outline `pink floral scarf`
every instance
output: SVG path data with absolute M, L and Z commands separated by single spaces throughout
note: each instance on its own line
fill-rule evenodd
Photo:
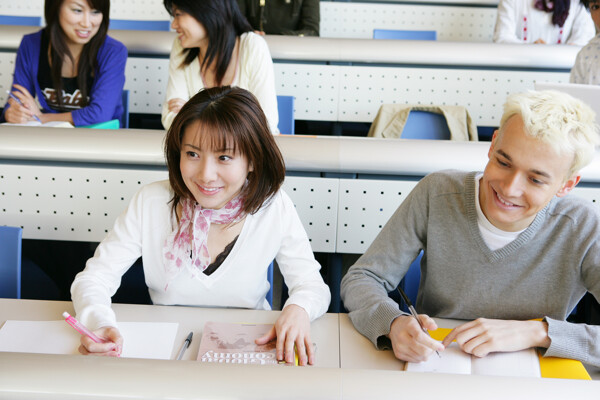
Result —
M 169 284 L 189 262 L 191 253 L 191 269 L 200 272 L 204 271 L 210 263 L 210 257 L 207 245 L 207 236 L 211 223 L 226 224 L 238 221 L 244 216 L 240 214 L 243 201 L 238 195 L 220 209 L 204 209 L 192 199 L 183 199 L 181 203 L 182 209 L 179 227 L 166 238 L 163 249 L 163 259 L 167 276 L 166 290 Z

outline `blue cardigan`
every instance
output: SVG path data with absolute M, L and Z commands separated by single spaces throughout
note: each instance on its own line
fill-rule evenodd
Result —
M 94 124 L 120 118 L 123 112 L 122 99 L 122 92 L 125 81 L 125 67 L 127 59 L 127 48 L 120 42 L 108 36 L 98 51 L 97 60 L 98 64 L 91 89 L 89 91 L 90 103 L 85 107 L 72 111 L 72 117 L 75 126 Z M 45 100 L 37 79 L 40 53 L 42 30 L 35 33 L 24 35 L 17 52 L 13 82 L 23 86 L 38 99 L 44 113 L 57 113 L 57 111 L 50 108 Z M 9 107 L 7 102 L 4 111 Z

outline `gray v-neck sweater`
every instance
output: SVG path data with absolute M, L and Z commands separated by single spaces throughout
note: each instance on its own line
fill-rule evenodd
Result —
M 424 177 L 400 206 L 362 257 L 350 269 L 342 281 L 342 299 L 356 328 L 380 348 L 389 347 L 389 341 L 384 335 L 389 334 L 391 322 L 402 313 L 387 293 L 394 290 L 421 248 L 424 252 L 421 268 L 422 275 L 415 307 L 420 312 L 435 317 L 471 320 L 479 317 L 522 320 L 546 317 L 551 345 L 544 355 L 577 359 L 600 367 L 600 327 L 568 323 L 565 319 L 587 290 L 600 300 L 600 215 L 592 203 L 572 195 L 562 198 L 554 198 L 535 218 L 531 225 L 509 244 L 495 251 L 489 249 L 482 238 L 477 222 L 475 183 L 475 172 L 443 171 Z

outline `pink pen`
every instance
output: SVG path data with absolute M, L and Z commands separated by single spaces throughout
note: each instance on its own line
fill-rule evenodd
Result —
M 92 340 L 97 343 L 104 343 L 105 341 L 101 339 L 92 332 L 68 313 L 63 311 L 63 316 L 65 319 L 65 321 L 81 334 L 88 336 Z

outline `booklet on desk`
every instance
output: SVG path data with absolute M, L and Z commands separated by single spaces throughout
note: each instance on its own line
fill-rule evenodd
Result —
M 549 357 L 541 357 L 535 349 L 529 349 L 517 352 L 492 353 L 482 358 L 478 358 L 465 353 L 458 347 L 457 343 L 453 343 L 440 353 L 442 357 L 432 356 L 424 363 L 414 363 L 406 362 L 405 371 L 485 375 L 535 377 L 591 380 L 590 376 L 581 362 L 574 360 Z M 441 328 L 430 333 L 433 338 L 441 341 L 452 330 Z
M 440 353 L 441 357 L 433 355 L 425 362 L 421 363 L 414 363 L 406 362 L 405 371 L 449 373 L 480 375 L 513 376 L 541 377 L 539 360 L 536 351 L 532 349 L 517 352 L 501 353 L 492 353 L 487 356 L 482 358 L 478 358 L 462 351 L 455 342 Z
M 7 320 L 0 330 L 0 351 L 53 354 L 79 354 L 78 349 L 80 342 L 80 334 L 76 331 L 63 320 L 45 321 L 25 321 Z M 119 322 L 119 329 L 124 341 L 122 357 L 127 358 L 171 359 L 173 346 L 179 323 L 135 322 Z
M 259 345 L 255 344 L 255 340 L 268 332 L 274 326 L 271 324 L 254 324 L 236 323 L 210 322 L 205 323 L 197 359 L 199 361 L 213 363 L 267 365 L 279 365 L 276 355 L 276 342 L 272 341 L 264 345 Z M 296 356 L 295 364 L 298 365 L 298 360 Z

